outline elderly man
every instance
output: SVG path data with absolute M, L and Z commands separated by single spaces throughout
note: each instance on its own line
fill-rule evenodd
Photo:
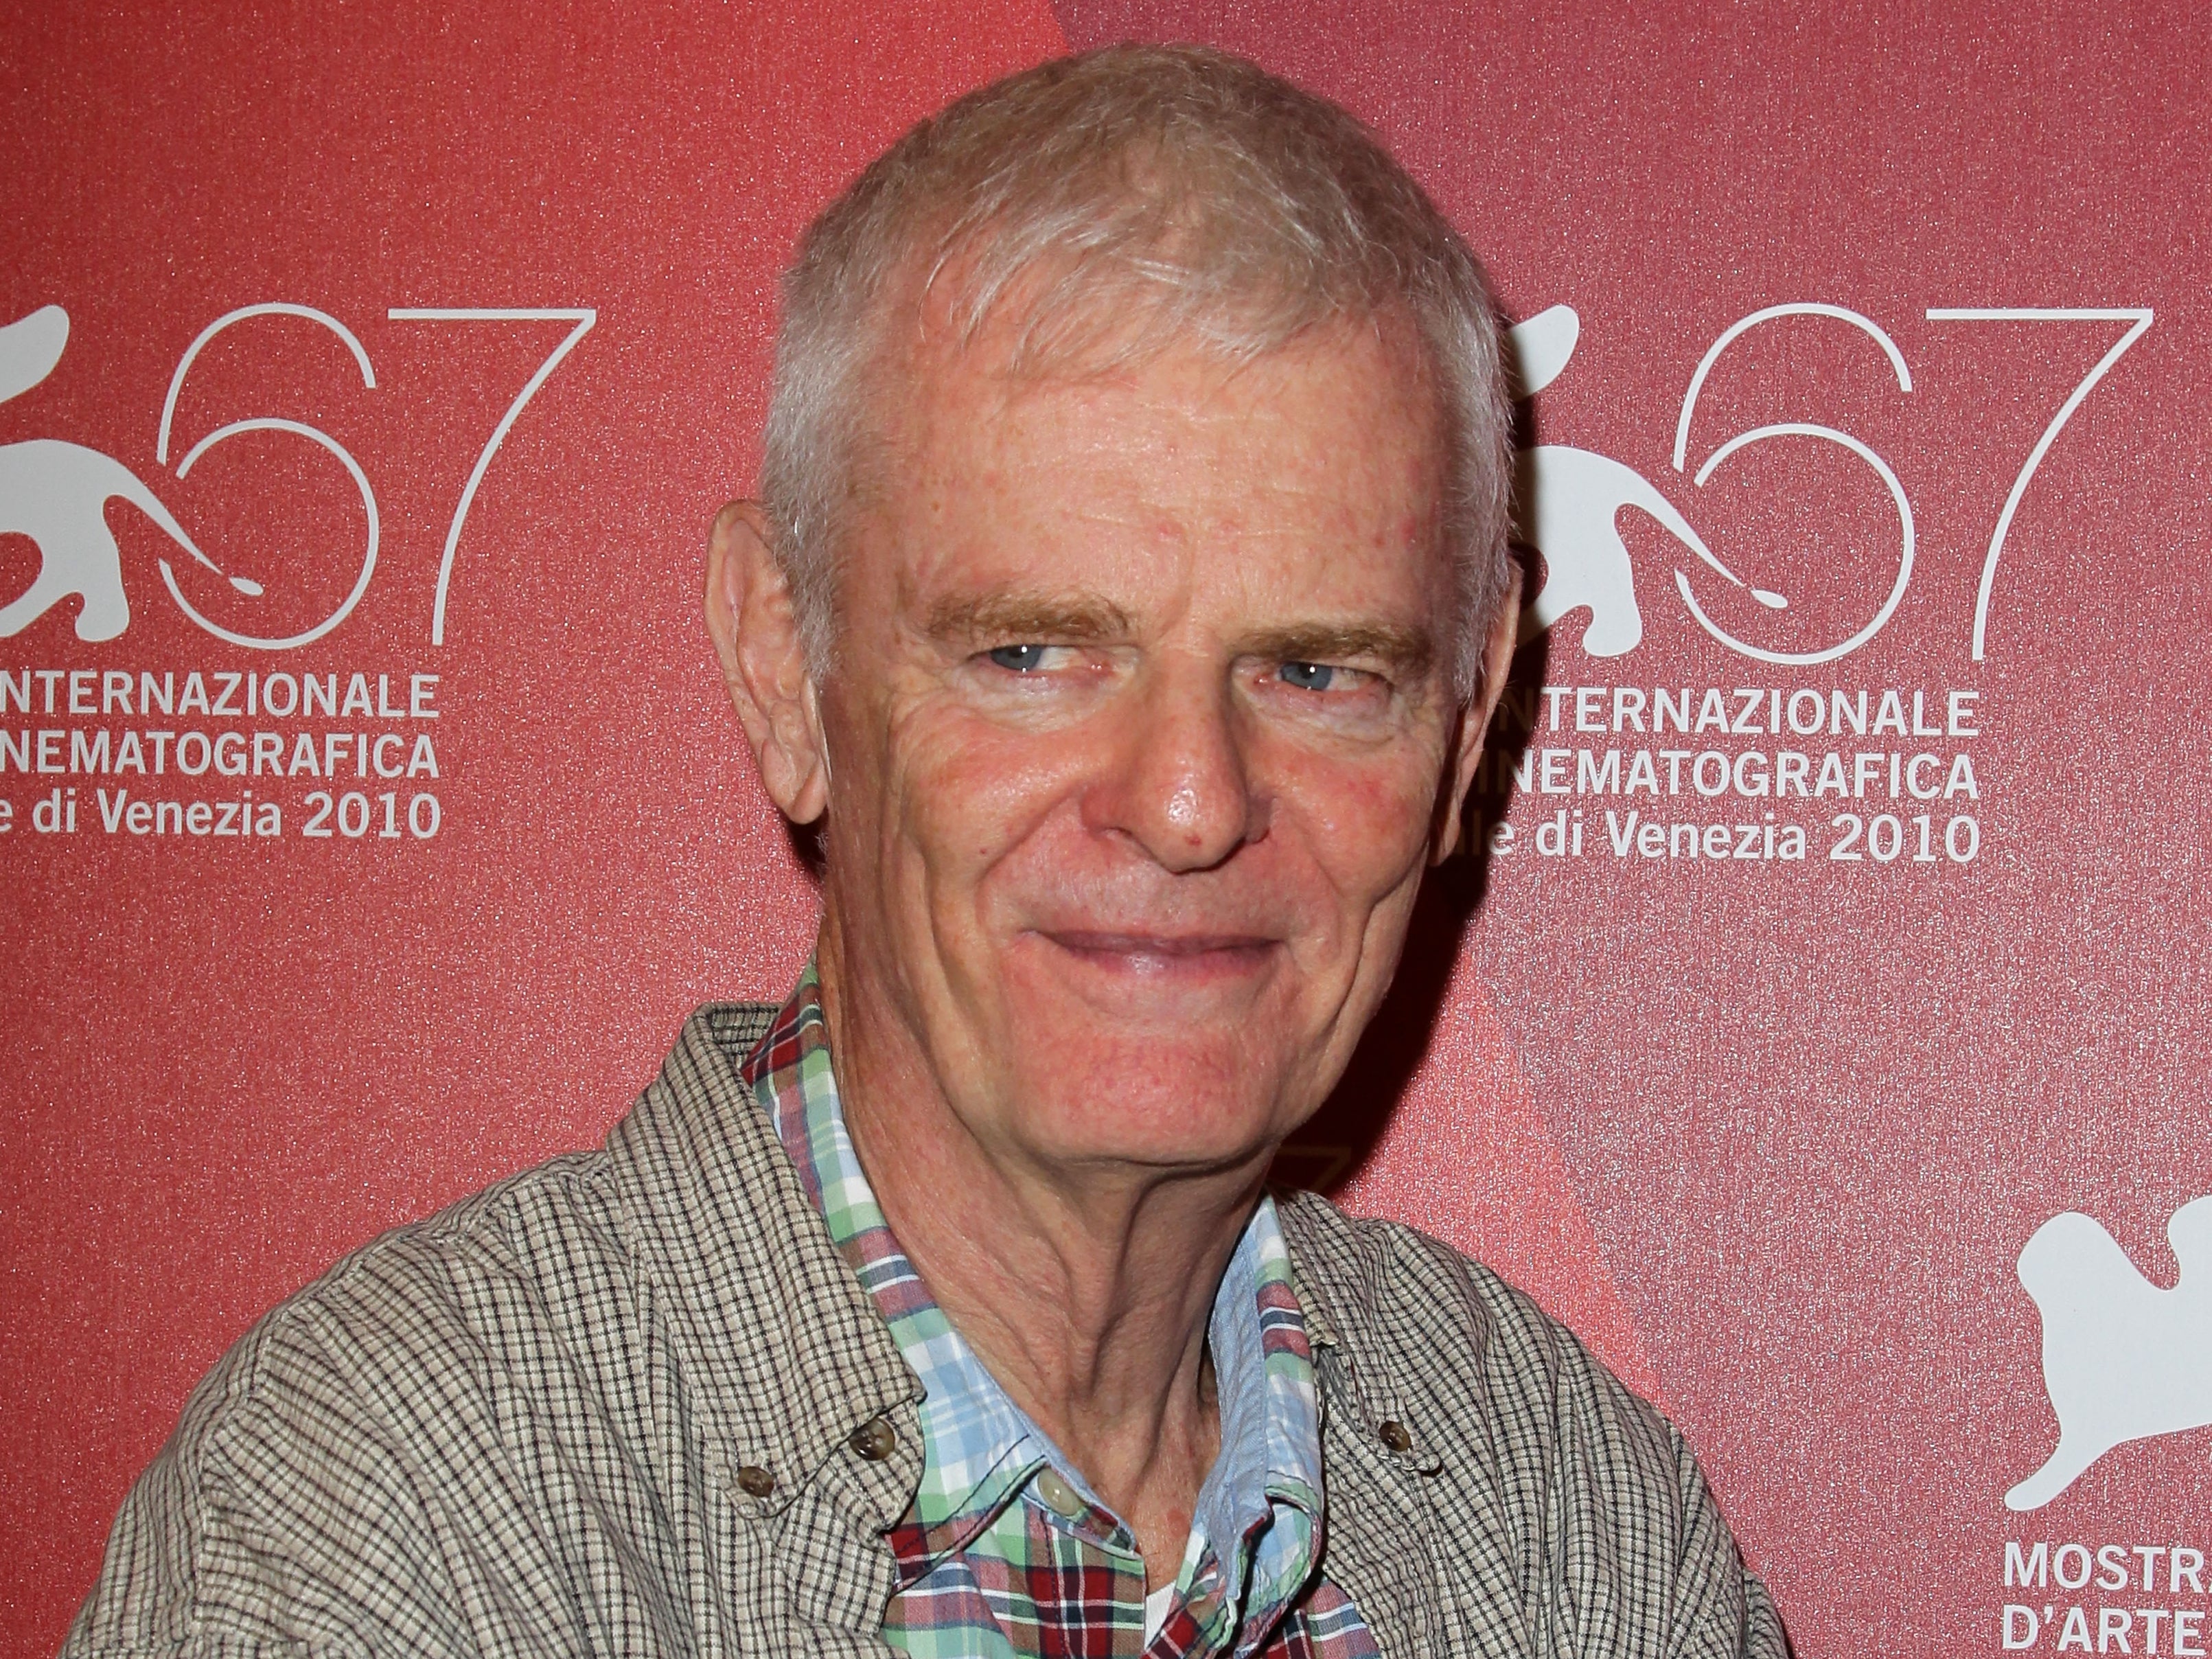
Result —
M 1435 1242 L 1266 1188 L 1273 1154 L 1340 1079 L 1390 981 L 1424 870 L 1448 853 L 1514 633 L 1498 341 L 1474 262 L 1422 193 L 1343 112 L 1218 53 L 1122 48 L 1038 69 L 974 94 L 906 136 L 814 224 L 789 279 L 762 495 L 719 518 L 708 562 L 707 621 L 768 793 L 795 823 L 820 825 L 825 906 L 816 956 L 782 1006 L 705 1008 L 602 1152 L 563 1158 L 370 1246 L 264 1321 L 217 1369 L 125 1507 L 71 1653 L 1189 1655 L 1780 1655 L 1781 1632 L 1679 1437 L 1524 1298 Z

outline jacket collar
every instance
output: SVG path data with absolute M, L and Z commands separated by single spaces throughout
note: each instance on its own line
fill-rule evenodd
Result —
M 1489 1433 L 1465 1428 L 1493 1421 L 1487 1381 L 1492 1322 L 1465 1283 L 1466 1266 L 1451 1252 L 1400 1230 L 1353 1220 L 1312 1194 L 1279 1194 L 1278 1207 L 1322 1384 L 1330 1573 L 1352 1598 L 1385 1653 L 1440 1651 L 1443 1638 L 1434 1585 L 1420 1565 L 1434 1540 L 1423 1523 L 1446 1465 L 1439 1443 L 1455 1439 L 1472 1468 L 1454 1472 L 1449 1490 L 1465 1510 L 1453 1528 L 1468 1546 L 1455 1569 L 1490 1607 L 1522 1609 L 1525 1599 L 1517 1533 L 1504 1499 L 1503 1472 Z M 1462 1352 L 1446 1358 L 1465 1395 L 1453 1405 L 1462 1431 L 1448 1437 L 1423 1414 L 1437 1407 L 1434 1385 L 1421 1386 L 1419 1354 L 1433 1354 L 1439 1340 Z M 1518 1659 L 1536 1650 L 1524 1621 L 1503 1627 L 1492 1659 Z
M 921 1389 L 877 1308 L 840 1251 L 740 1073 L 740 1061 L 769 1025 L 772 1006 L 708 1004 L 687 1020 L 661 1071 L 605 1143 L 630 1250 L 648 1282 L 658 1288 L 708 1433 L 712 1473 L 742 1514 L 776 1516 L 832 1462 L 881 1531 L 904 1514 L 921 1474 L 922 1453 L 914 1412 Z M 898 1429 L 890 1455 L 876 1460 L 853 1455 L 847 1444 L 855 1431 L 880 1415 Z M 754 1491 L 763 1470 L 775 1481 L 764 1492 Z
M 1363 1433 L 1383 1447 L 1388 1462 L 1408 1471 L 1433 1474 L 1437 1465 L 1429 1437 L 1408 1405 L 1407 1385 L 1392 1360 L 1400 1348 L 1378 1325 L 1387 1302 L 1383 1286 L 1391 1275 L 1388 1237 L 1360 1227 L 1314 1194 L 1299 1192 L 1277 1194 L 1278 1215 L 1291 1258 L 1301 1310 L 1319 1366 L 1327 1351 L 1326 1370 L 1338 1379 Z M 1472 1352 L 1480 1352 L 1488 1336 L 1486 1327 L 1467 1333 Z M 1408 1443 L 1401 1447 L 1390 1444 L 1401 1432 Z

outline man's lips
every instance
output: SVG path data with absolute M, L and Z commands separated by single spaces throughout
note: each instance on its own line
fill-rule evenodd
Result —
M 1246 973 L 1261 966 L 1279 945 L 1279 940 L 1264 936 L 1237 933 L 1160 933 L 1052 928 L 1038 930 L 1042 936 L 1066 953 L 1089 964 L 1110 970 L 1179 975 Z

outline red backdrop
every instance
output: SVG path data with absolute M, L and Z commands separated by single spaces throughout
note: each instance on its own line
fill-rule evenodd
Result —
M 1334 1109 L 1298 1156 L 1354 1206 L 1408 1217 L 1484 1255 L 1540 1295 L 1677 1416 L 1806 1654 L 2087 1650 L 2184 1652 L 2212 1602 L 2170 1550 L 2212 1551 L 2212 1259 L 2179 1279 L 2167 1218 L 2212 1187 L 2207 1126 L 2204 555 L 2206 27 L 2180 8 L 1836 9 L 1312 6 L 1079 0 L 553 12 L 498 2 L 453 18 L 409 8 L 21 9 L 4 20 L 0 321 L 52 314 L 0 343 L 0 1029 L 3 1029 L 0 1624 L 13 1650 L 51 1650 L 92 1578 L 110 1516 L 199 1376 L 260 1311 L 372 1234 L 606 1128 L 697 1000 L 781 993 L 807 948 L 814 898 L 723 708 L 694 600 L 708 517 L 751 481 L 780 264 L 811 213 L 913 118 L 1005 69 L 1125 35 L 1216 40 L 1340 100 L 1375 124 L 1482 252 L 1514 317 L 1571 307 L 1580 334 L 1529 416 L 1547 499 L 1596 508 L 1531 525 L 1559 587 L 1584 586 L 1532 672 L 1524 778 L 1473 926 L 1439 890 L 1380 1048 L 1403 1063 L 1401 1101 Z M 2035 1510 L 2005 1505 L 2057 1440 L 2023 1246 L 2065 1211 L 2095 1218 L 2045 1234 L 2054 1388 L 2084 1433 L 2136 1434 Z M 128 629 L 38 581 L 99 592 L 120 573 Z M 106 496 L 130 486 L 167 507 L 204 564 L 137 508 Z

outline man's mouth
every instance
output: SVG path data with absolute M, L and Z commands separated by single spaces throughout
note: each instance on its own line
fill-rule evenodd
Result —
M 1280 946 L 1280 940 L 1248 933 L 1127 932 L 1084 929 L 1043 930 L 1042 936 L 1076 960 L 1104 971 L 1183 981 L 1243 976 L 1263 968 Z

